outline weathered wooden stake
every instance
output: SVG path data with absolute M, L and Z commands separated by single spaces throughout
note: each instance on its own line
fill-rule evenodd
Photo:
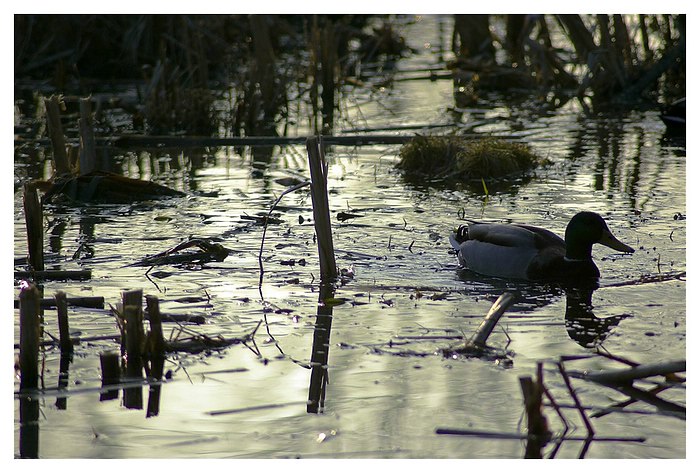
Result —
M 311 180 L 311 192 L 314 220 L 319 254 L 321 278 L 321 282 L 329 282 L 337 278 L 337 270 L 334 253 L 327 189 L 327 173 L 328 169 L 323 150 L 323 144 L 317 136 L 307 138 L 306 146 L 308 154 Z
M 44 99 L 49 136 L 52 144 L 55 171 L 56 175 L 71 174 L 71 169 L 66 151 L 66 145 L 60 118 L 60 97 L 53 95 L 48 99 Z
M 19 297 L 20 301 L 20 369 L 21 375 L 20 390 L 35 389 L 38 387 L 38 364 L 40 328 L 40 323 L 39 292 L 35 285 L 31 284 L 29 286 L 21 290 Z
M 79 121 L 80 135 L 80 163 L 79 168 L 80 176 L 98 170 L 95 143 L 91 105 L 91 98 L 80 98 L 80 117 Z
M 28 245 L 28 258 L 29 264 L 34 271 L 44 271 L 43 246 L 44 233 L 42 208 L 38 196 L 36 186 L 30 183 L 24 183 L 24 208 Z
M 70 336 L 69 328 L 67 295 L 62 291 L 58 291 L 55 295 L 55 299 L 58 317 L 59 334 L 60 344 L 60 349 L 62 353 L 71 353 L 73 350 L 73 345 Z

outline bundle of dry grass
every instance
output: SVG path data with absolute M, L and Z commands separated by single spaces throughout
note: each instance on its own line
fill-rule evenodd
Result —
M 417 136 L 400 149 L 400 161 L 397 166 L 409 176 L 418 176 L 449 179 L 472 180 L 480 180 L 486 178 L 500 178 L 519 175 L 546 162 L 540 158 L 525 144 L 509 142 L 495 138 L 470 139 L 458 136 Z

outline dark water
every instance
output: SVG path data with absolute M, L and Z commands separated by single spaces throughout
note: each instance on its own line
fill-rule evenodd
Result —
M 525 431 L 519 376 L 534 376 L 538 360 L 545 362 L 545 384 L 563 404 L 572 404 L 552 362 L 563 356 L 593 354 L 589 344 L 596 336 L 608 352 L 641 363 L 686 359 L 685 280 L 616 286 L 643 276 L 684 271 L 686 264 L 686 186 L 685 141 L 665 138 L 665 127 L 654 111 L 584 117 L 573 103 L 556 112 L 540 113 L 527 100 L 507 104 L 502 100 L 460 111 L 461 124 L 483 123 L 470 131 L 514 135 L 554 163 L 529 180 L 504 190 L 491 189 L 488 197 L 465 186 L 457 190 L 407 183 L 395 170 L 399 146 L 334 147 L 328 151 L 330 204 L 337 261 L 340 268 L 353 268 L 355 277 L 334 294 L 346 302 L 333 308 L 324 410 L 322 414 L 306 414 L 311 372 L 307 367 L 311 354 L 318 299 L 318 267 L 309 192 L 304 189 L 284 197 L 276 211 L 284 223 L 268 226 L 264 250 L 264 284 L 259 291 L 258 255 L 263 230 L 244 217 L 266 212 L 285 188 L 275 179 L 309 175 L 304 147 L 275 148 L 270 164 L 261 172 L 251 172 L 250 157 L 231 150 L 127 153 L 117 157 L 128 176 L 153 179 L 191 194 L 154 205 L 53 207 L 46 210 L 49 232 L 47 250 L 64 269 L 91 268 L 91 281 L 45 283 L 46 295 L 62 289 L 70 296 L 98 295 L 114 305 L 125 288 L 159 296 L 163 312 L 206 316 L 208 323 L 191 329 L 211 336 L 240 337 L 264 320 L 254 339 L 261 356 L 240 344 L 213 354 L 172 356 L 165 362 L 173 377 L 162 386 L 159 415 L 146 418 L 145 411 L 126 409 L 120 400 L 99 403 L 99 352 L 118 347 L 107 341 L 79 345 L 70 368 L 66 409 L 57 408 L 55 390 L 40 399 L 39 450 L 40 458 L 319 458 L 523 458 L 523 441 L 435 435 L 436 428 L 458 428 L 512 433 Z M 623 256 L 603 247 L 594 248 L 603 286 L 592 294 L 586 331 L 567 317 L 567 295 L 558 289 L 480 278 L 458 269 L 447 236 L 462 216 L 493 221 L 518 221 L 546 227 L 562 235 L 570 216 L 584 208 L 603 214 L 615 235 L 638 251 Z M 345 95 L 347 122 L 359 127 L 451 123 L 454 119 L 451 81 L 398 81 L 390 88 Z M 592 421 L 598 436 L 646 437 L 645 443 L 592 442 L 586 458 L 685 458 L 685 420 L 654 414 L 652 408 L 637 403 L 629 408 L 649 413 L 615 413 Z M 488 343 L 511 351 L 512 366 L 480 359 L 446 359 L 432 353 L 455 342 L 444 337 L 472 333 L 497 297 L 507 289 L 519 289 L 522 299 L 504 316 Z M 160 279 L 129 263 L 171 247 L 190 236 L 219 238 L 233 252 L 225 261 L 191 269 L 163 267 Z M 70 309 L 71 328 L 83 337 L 117 332 L 109 310 Z M 583 404 L 601 408 L 625 399 L 620 393 L 580 380 L 572 381 Z M 439 34 L 436 22 L 431 17 L 405 28 L 418 49 Z M 14 254 L 27 254 L 20 190 L 14 196 Z M 59 352 L 52 348 L 45 353 L 44 381 L 47 388 L 58 385 Z M 567 364 L 571 369 L 588 370 L 623 367 L 598 356 Z M 44 177 L 47 171 L 16 155 L 15 176 Z M 582 442 L 563 442 L 557 458 L 576 458 Z M 566 408 L 567 419 L 581 436 L 586 433 L 576 411 Z M 399 67 L 414 68 L 430 63 L 428 54 L 401 62 Z M 664 398 L 685 405 L 685 392 L 677 387 L 664 393 Z M 15 456 L 19 450 L 19 402 L 15 399 Z M 553 431 L 564 430 L 552 409 L 545 409 Z M 363 216 L 340 223 L 334 215 L 348 210 Z M 46 311 L 47 330 L 56 333 L 56 314 Z M 177 302 L 186 297 L 201 297 L 199 302 Z

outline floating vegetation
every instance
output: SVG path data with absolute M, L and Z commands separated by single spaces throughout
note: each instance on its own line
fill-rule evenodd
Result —
M 195 238 L 191 238 L 173 247 L 160 253 L 146 257 L 130 266 L 134 266 L 184 265 L 201 264 L 214 261 L 219 262 L 224 260 L 232 251 L 219 244 L 206 239 Z M 184 251 L 195 248 L 195 251 Z
M 99 171 L 85 175 L 79 176 L 58 177 L 48 182 L 39 182 L 46 190 L 43 200 L 48 203 L 66 199 L 70 202 L 94 202 L 117 204 L 184 196 L 184 193 L 153 182 L 130 178 L 111 173 Z
M 425 176 L 441 179 L 455 179 L 477 181 L 487 178 L 501 178 L 520 175 L 540 165 L 546 164 L 547 160 L 540 158 L 525 144 L 508 142 L 501 139 L 490 137 L 473 139 L 457 136 L 416 136 L 413 140 L 403 145 L 400 151 L 400 160 L 397 167 L 405 172 L 408 177 Z

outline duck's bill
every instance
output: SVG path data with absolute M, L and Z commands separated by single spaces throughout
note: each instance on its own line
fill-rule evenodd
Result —
M 616 250 L 628 253 L 634 253 L 634 249 L 618 240 L 608 231 L 604 231 L 602 236 L 598 243 L 599 243 L 615 250 Z

